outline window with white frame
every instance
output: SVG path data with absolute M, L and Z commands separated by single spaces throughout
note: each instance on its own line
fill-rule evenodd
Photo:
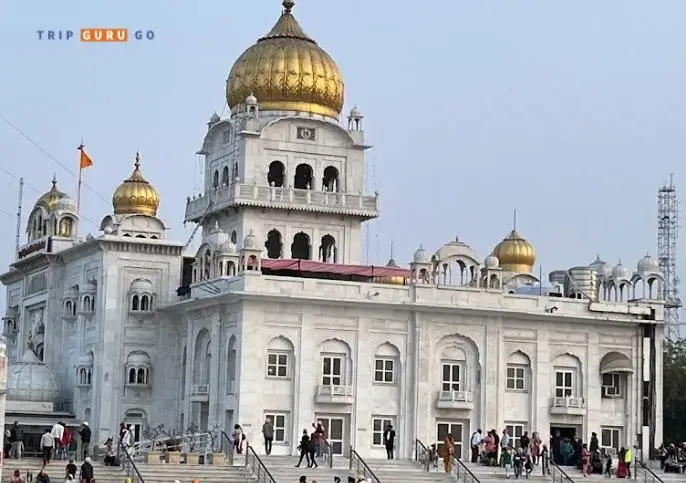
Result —
M 506 371 L 506 389 L 510 391 L 526 391 L 526 367 L 524 366 L 512 364 L 508 364 Z
M 269 412 L 265 412 L 265 420 L 268 419 L 272 422 L 274 429 L 274 442 L 279 443 L 286 443 L 287 425 L 287 413 Z
M 570 397 L 574 396 L 574 386 L 575 372 L 570 369 L 557 369 L 555 375 L 555 397 L 559 398 Z
M 513 448 L 519 448 L 520 444 L 520 440 L 525 430 L 525 425 L 521 423 L 506 423 L 505 427 L 507 431 L 511 438 L 510 443 Z
M 622 430 L 621 428 L 613 427 L 601 427 L 601 446 L 604 447 L 614 448 L 615 450 L 619 450 L 621 446 L 620 444 L 621 440 Z
M 614 398 L 621 397 L 621 375 L 618 373 L 607 373 L 602 375 L 602 397 L 607 398 Z
M 388 358 L 376 358 L 375 362 L 374 383 L 381 384 L 393 384 L 395 381 L 394 374 L 395 360 Z
M 343 381 L 343 359 L 341 356 L 327 355 L 322 358 L 322 385 L 327 386 L 335 386 L 342 385 Z
M 442 391 L 448 392 L 451 391 L 461 391 L 462 382 L 463 364 L 455 361 L 442 361 Z
M 267 358 L 267 377 L 280 378 L 289 378 L 288 361 L 288 354 L 284 353 L 275 352 L 269 351 Z
M 373 418 L 372 423 L 372 446 L 384 446 L 383 435 L 386 429 L 389 425 L 394 426 L 394 421 L 392 417 L 385 417 L 379 416 Z

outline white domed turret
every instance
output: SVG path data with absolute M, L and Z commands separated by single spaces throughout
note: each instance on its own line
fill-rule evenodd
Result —
M 489 269 L 494 269 L 499 267 L 499 259 L 494 255 L 492 254 L 490 255 L 484 259 L 484 266 Z
M 154 287 L 151 281 L 147 279 L 138 278 L 134 280 L 131 284 L 130 289 L 133 292 L 137 292 L 144 293 L 153 291 Z
M 422 245 L 415 251 L 413 259 L 414 258 L 414 263 L 430 263 L 430 258 L 429 258 L 427 253 L 424 249 Z
M 588 267 L 596 271 L 597 274 L 602 276 L 608 279 L 612 274 L 612 267 L 606 262 L 600 259 L 599 253 L 594 261 Z
M 245 102 L 246 105 L 249 106 L 256 106 L 258 103 L 258 101 L 256 97 L 251 93 L 250 95 L 246 97 Z
M 618 264 L 613 268 L 612 273 L 612 278 L 617 279 L 627 279 L 631 277 L 631 275 L 630 270 L 623 266 L 621 260 L 620 260 Z
M 221 255 L 236 255 L 238 252 L 237 246 L 229 239 L 220 246 L 218 253 Z
M 214 113 L 213 113 L 209 120 L 210 125 L 211 124 L 214 124 L 220 121 L 220 118 L 216 112 Z
M 658 261 L 653 258 L 647 253 L 642 259 L 638 261 L 637 266 L 637 271 L 644 273 L 659 273 L 660 269 Z
M 40 361 L 32 349 L 27 349 L 20 361 L 12 362 L 9 367 L 9 374 L 7 380 L 7 388 L 8 398 L 15 401 L 38 402 L 54 402 L 59 395 L 61 390 L 59 379 L 44 363 Z
M 69 197 L 65 197 L 59 200 L 55 204 L 55 212 L 68 212 L 77 213 L 77 206 L 76 201 Z
M 257 240 L 252 230 L 251 230 L 249 234 L 245 237 L 243 244 L 243 247 L 247 249 L 256 249 L 257 247 Z
M 360 109 L 355 105 L 351 110 L 349 116 L 352 118 L 361 118 L 364 116 L 363 115 Z

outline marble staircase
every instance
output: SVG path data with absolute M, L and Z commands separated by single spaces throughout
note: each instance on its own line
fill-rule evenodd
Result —
M 505 473 L 505 469 L 499 466 L 486 466 L 476 463 L 465 462 L 465 465 L 474 475 L 476 479 L 478 479 L 480 483 L 503 483 L 503 480 L 507 480 Z M 553 478 L 548 475 L 543 475 L 542 470 L 540 466 L 535 466 L 528 479 L 522 475 L 519 479 L 533 483 L 553 482 Z M 513 480 L 515 479 L 512 474 L 509 479 Z M 554 480 L 559 482 L 559 477 Z
M 342 456 L 335 456 L 333 460 L 333 468 L 329 468 L 327 462 L 322 458 L 317 461 L 319 468 L 308 468 L 304 460 L 299 468 L 294 467 L 298 461 L 298 457 L 294 456 L 259 455 L 260 458 L 277 483 L 290 483 L 297 482 L 300 476 L 305 475 L 308 481 L 317 481 L 323 483 L 333 482 L 335 476 L 340 477 L 342 482 L 346 482 L 348 476 L 352 473 L 349 469 L 350 459 Z
M 137 467 L 145 483 L 171 483 L 177 480 L 182 483 L 188 483 L 197 478 L 203 483 L 252 483 L 256 480 L 250 476 L 243 465 L 239 466 L 221 465 L 182 465 L 160 464 L 151 465 L 144 463 L 137 463 Z M 34 480 L 42 466 L 42 461 L 38 459 L 5 459 L 3 463 L 2 476 L 2 483 L 8 482 L 14 469 L 19 469 L 24 478 L 28 471 L 33 472 Z M 94 474 L 97 483 L 123 483 L 126 477 L 126 472 L 120 467 L 111 467 L 105 466 L 99 461 L 93 462 Z M 66 460 L 50 462 L 46 470 L 52 482 L 64 482 Z M 77 468 L 81 463 L 77 462 Z
M 431 468 L 431 472 L 427 472 L 424 466 L 415 460 L 403 459 L 396 459 L 392 460 L 384 459 L 371 459 L 364 459 L 368 466 L 382 483 L 410 482 L 425 483 L 453 483 L 457 480 L 454 474 L 446 474 L 443 470 L 442 466 L 438 469 Z

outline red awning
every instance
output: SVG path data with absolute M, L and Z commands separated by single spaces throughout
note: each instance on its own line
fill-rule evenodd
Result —
M 353 276 L 372 277 L 401 276 L 406 277 L 410 277 L 410 271 L 402 268 L 384 267 L 361 265 L 349 265 L 311 261 L 307 260 L 279 259 L 262 259 L 262 267 L 274 271 L 295 271 L 313 273 L 324 273 Z

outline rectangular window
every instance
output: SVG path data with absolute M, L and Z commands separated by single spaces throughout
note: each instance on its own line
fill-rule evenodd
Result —
M 555 397 L 559 398 L 572 397 L 574 394 L 574 379 L 575 375 L 573 370 L 556 370 L 555 393 Z
M 524 424 L 520 423 L 506 423 L 506 429 L 511 438 L 511 446 L 514 448 L 519 448 L 521 438 L 524 432 Z
M 375 362 L 374 383 L 386 384 L 390 384 L 394 383 L 394 359 L 389 359 L 377 358 Z
M 506 382 L 506 389 L 512 391 L 522 391 L 526 390 L 526 374 L 524 366 L 514 365 L 507 365 Z
M 327 386 L 337 386 L 342 385 L 342 358 L 337 356 L 324 356 L 322 359 L 322 385 Z
M 373 432 L 372 435 L 372 446 L 384 446 L 383 435 L 386 428 L 390 425 L 394 425 L 393 418 L 389 417 L 383 417 L 379 416 L 373 418 L 372 423 Z
M 619 373 L 608 373 L 602 375 L 602 397 L 607 398 L 615 398 L 621 396 L 621 381 Z
M 289 378 L 288 362 L 289 356 L 285 353 L 269 352 L 267 359 L 267 377 L 276 378 Z
M 265 420 L 268 419 L 273 423 L 274 429 L 274 442 L 285 443 L 286 439 L 287 429 L 286 422 L 287 424 L 287 414 L 285 413 L 265 412 Z
M 601 446 L 604 447 L 613 448 L 618 451 L 620 448 L 621 435 L 622 429 L 614 427 L 601 427 Z
M 442 362 L 442 391 L 460 391 L 461 383 L 462 364 L 455 362 Z

